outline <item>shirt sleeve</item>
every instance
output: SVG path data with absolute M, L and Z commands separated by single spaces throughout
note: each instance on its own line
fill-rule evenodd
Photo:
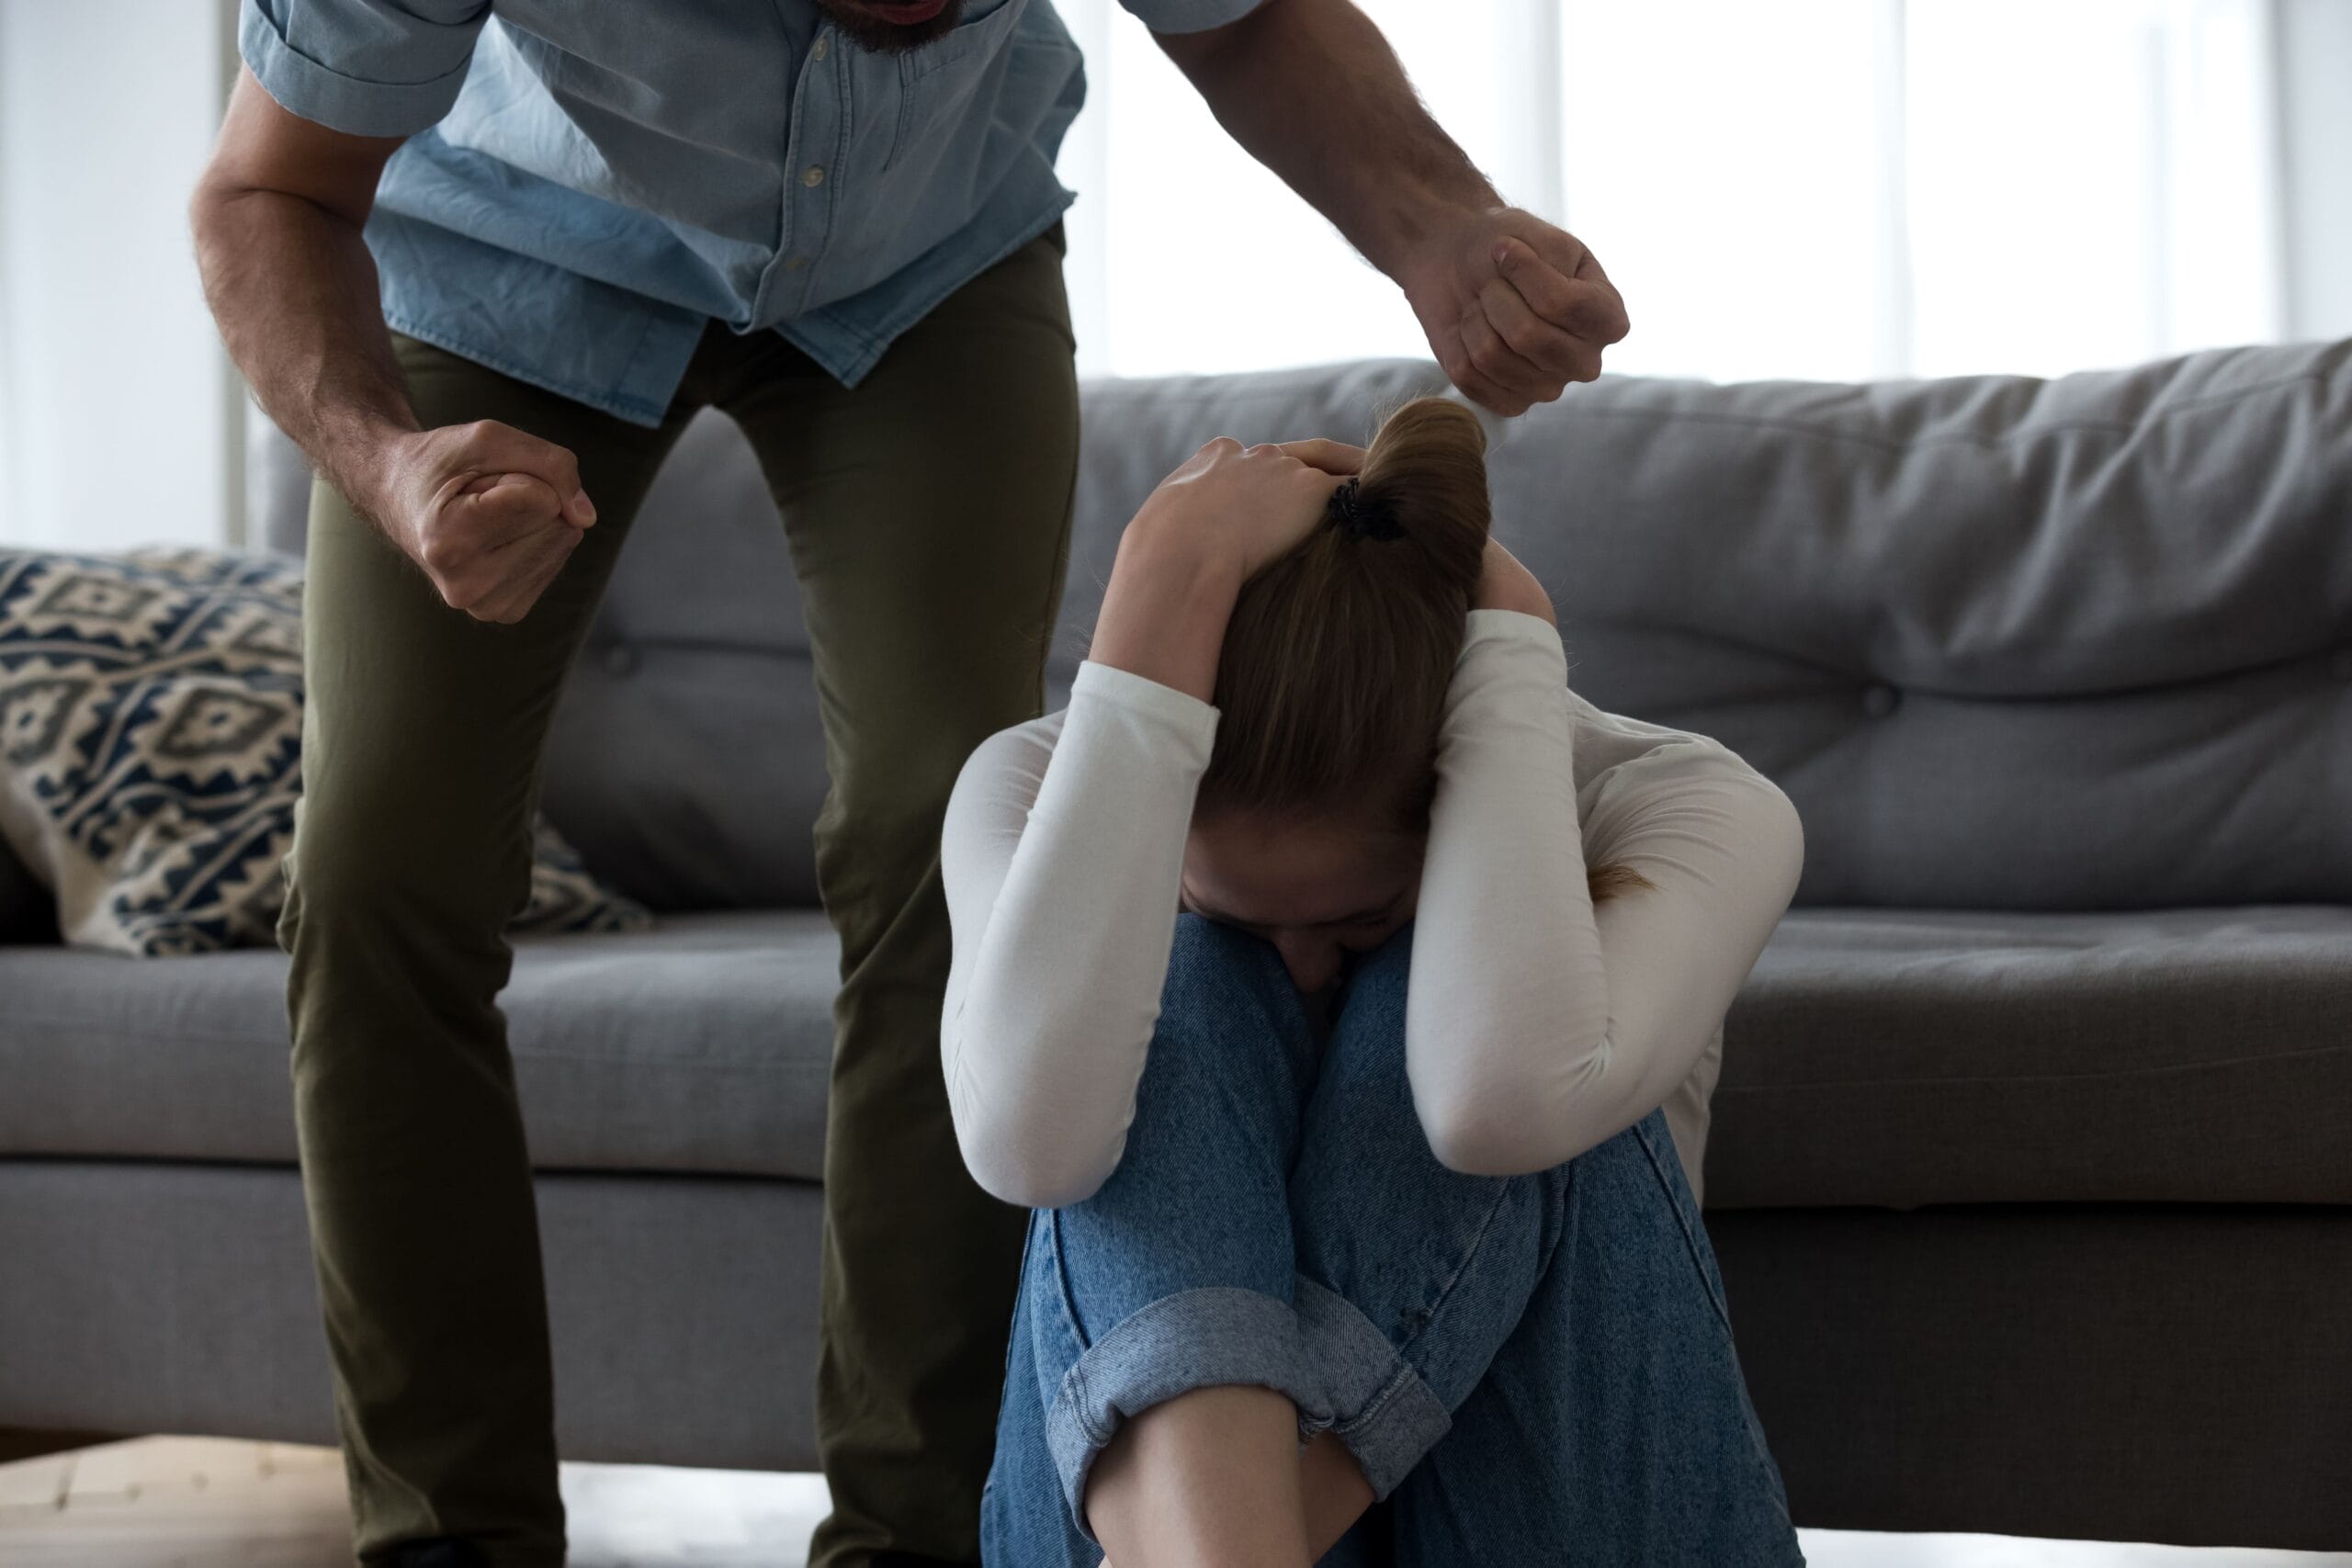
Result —
M 1233 22 L 1257 9 L 1263 0 L 1121 0 L 1121 4 L 1154 32 L 1179 33 L 1206 30 Z
M 1452 1169 L 1505 1176 L 1549 1168 L 1586 1152 L 1660 1106 L 1691 1076 L 1794 892 L 1804 863 L 1801 819 L 1783 793 L 1725 747 L 1700 737 L 1666 741 L 1596 777 L 1581 822 L 1574 772 L 1576 732 L 1561 639 L 1549 621 L 1510 610 L 1473 611 L 1443 716 L 1407 1002 L 1407 1063 L 1415 1105 L 1436 1156 Z M 1599 860 L 1632 867 L 1655 884 L 1593 905 L 1587 886 L 1586 832 Z
M 1091 660 L 1080 663 L 1063 713 L 997 733 L 969 756 L 951 794 L 943 829 L 942 869 L 954 948 L 940 1027 L 943 1064 L 959 1148 L 978 1184 L 1001 1200 L 1026 1207 L 1056 1207 L 1084 1200 L 1116 1168 L 1159 1010 L 1180 906 L 1184 848 L 1199 781 L 1206 770 L 1219 712 L 1213 705 L 1133 672 Z
M 491 7 L 488 0 L 243 0 L 239 31 L 239 52 L 261 85 L 281 107 L 300 117 L 351 135 L 406 136 L 433 125 L 447 112 L 461 88 L 479 34 Z

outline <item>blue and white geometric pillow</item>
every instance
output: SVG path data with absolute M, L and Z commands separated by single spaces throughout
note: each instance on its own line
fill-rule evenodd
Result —
M 290 847 L 294 802 L 299 795 L 301 705 L 300 563 L 288 557 L 145 547 L 106 556 L 0 550 L 0 834 L 56 896 L 66 942 L 147 956 L 276 943 L 275 924 L 285 896 L 280 862 Z M 531 899 L 514 930 L 632 931 L 652 923 L 644 908 L 596 881 L 542 817 L 537 821 Z

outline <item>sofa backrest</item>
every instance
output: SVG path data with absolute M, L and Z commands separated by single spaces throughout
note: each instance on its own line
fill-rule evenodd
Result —
M 1784 788 L 1807 822 L 1802 904 L 2004 908 L 2117 908 L 2352 898 L 2352 343 L 2218 350 L 2116 372 L 1859 384 L 1706 382 L 1610 377 L 1489 430 L 1498 534 L 1554 592 L 1577 689 L 1602 708 L 1717 737 Z M 779 524 L 745 444 L 728 421 L 707 412 L 694 424 L 647 502 L 557 721 L 547 768 L 547 807 L 594 866 L 659 908 L 814 902 L 808 833 L 825 786 L 804 628 Z M 1363 436 L 1377 409 L 1443 385 L 1432 365 L 1399 359 L 1251 375 L 1098 381 L 1087 387 L 1075 537 L 1047 702 L 1065 701 L 1125 522 L 1159 478 L 1209 437 Z M 266 431 L 254 464 L 267 544 L 300 549 L 300 456 Z

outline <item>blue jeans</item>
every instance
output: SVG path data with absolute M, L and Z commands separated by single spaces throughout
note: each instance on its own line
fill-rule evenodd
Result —
M 1270 1386 L 1298 1405 L 1302 1438 L 1329 1428 L 1352 1452 L 1380 1501 L 1323 1563 L 1450 1568 L 1491 1562 L 1802 1563 L 1780 1476 L 1743 1384 L 1714 1258 L 1659 1111 L 1565 1166 L 1517 1179 L 1465 1177 L 1437 1163 L 1413 1111 L 1404 1069 L 1403 1024 L 1412 925 L 1364 956 L 1345 982 L 1327 1039 L 1318 1042 L 1275 949 L 1260 939 L 1189 913 L 1180 915 L 1162 1004 L 1123 1156 L 1112 1177 L 1084 1202 L 1032 1213 L 981 1531 L 989 1568 L 1092 1568 L 1103 1556 L 1079 1510 L 1091 1467 L 1123 1419 L 1192 1388 L 1233 1383 Z

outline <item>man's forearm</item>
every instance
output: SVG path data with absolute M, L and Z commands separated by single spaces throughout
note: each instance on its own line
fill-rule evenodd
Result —
M 1162 35 L 1160 44 L 1191 79 L 1228 134 L 1326 217 L 1378 268 L 1396 278 L 1415 247 L 1446 215 L 1503 205 L 1499 195 L 1420 104 L 1399 61 L 1374 22 L 1348 0 L 1269 0 L 1241 20 L 1203 35 Z
M 265 411 L 306 452 L 318 470 L 363 513 L 381 524 L 379 490 L 388 439 L 419 429 L 381 314 L 376 270 L 357 224 L 301 197 L 267 189 L 205 190 L 193 200 L 191 213 L 203 289 L 230 352 Z

